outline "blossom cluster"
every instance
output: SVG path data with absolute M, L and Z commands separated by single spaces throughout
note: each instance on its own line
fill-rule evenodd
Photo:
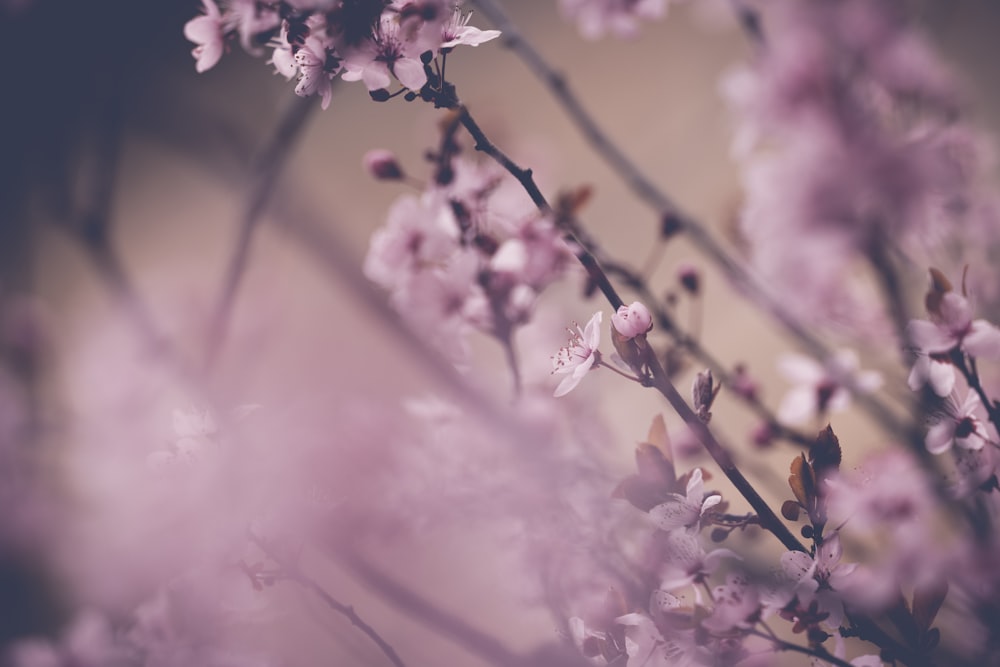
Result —
M 574 255 L 550 216 L 541 215 L 505 173 L 490 164 L 476 163 L 448 149 L 434 159 L 438 162 L 429 183 L 421 193 L 403 195 L 391 206 L 386 224 L 375 231 L 363 266 L 366 277 L 390 292 L 390 302 L 417 331 L 456 362 L 467 357 L 466 340 L 469 331 L 479 330 L 508 345 L 515 329 L 530 320 L 539 293 L 562 276 Z M 379 177 L 403 177 L 403 169 L 381 151 L 368 160 L 372 174 Z
M 344 81 L 363 81 L 369 91 L 385 91 L 395 79 L 404 88 L 418 93 L 428 80 L 429 64 L 435 57 L 463 44 L 475 46 L 500 36 L 497 30 L 483 31 L 468 25 L 470 15 L 463 15 L 455 0 L 286 0 L 275 2 L 255 0 L 231 0 L 221 8 L 214 0 L 203 0 L 203 14 L 185 24 L 185 36 L 196 45 L 192 53 L 196 60 L 196 70 L 203 72 L 215 66 L 222 56 L 230 38 L 237 37 L 243 49 L 257 56 L 270 51 L 269 63 L 286 79 L 297 79 L 295 94 L 304 97 L 319 95 L 325 110 L 331 101 L 333 79 L 339 75 Z

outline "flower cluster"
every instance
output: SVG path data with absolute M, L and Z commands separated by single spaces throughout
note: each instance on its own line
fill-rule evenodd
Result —
M 755 265 L 790 308 L 810 321 L 837 325 L 857 334 L 880 335 L 885 325 L 870 283 L 856 278 L 866 262 L 884 283 L 893 265 L 880 249 L 890 240 L 920 262 L 928 262 L 961 235 L 989 249 L 998 241 L 991 200 L 982 193 L 982 175 L 988 167 L 976 133 L 958 122 L 964 105 L 950 77 L 924 40 L 910 28 L 896 2 L 852 0 L 827 3 L 778 2 L 768 14 L 770 30 L 776 35 L 755 65 L 735 71 L 726 81 L 725 91 L 741 115 L 733 149 L 746 163 L 747 202 L 741 226 Z M 978 251 L 972 243 L 966 261 Z
M 468 25 L 469 15 L 463 15 L 455 0 L 284 0 L 277 2 L 263 2 L 259 0 L 230 0 L 221 7 L 213 0 L 203 0 L 204 14 L 186 23 L 185 36 L 197 45 L 192 52 L 199 72 L 211 69 L 220 59 L 230 38 L 237 37 L 244 49 L 257 56 L 270 51 L 269 61 L 278 73 L 288 79 L 297 79 L 295 94 L 304 97 L 319 95 L 325 110 L 331 101 L 333 79 L 339 75 L 344 81 L 363 81 L 369 91 L 384 91 L 396 80 L 404 88 L 418 93 L 428 81 L 429 63 L 440 54 L 446 54 L 458 44 L 475 46 L 500 36 L 497 30 L 483 31 Z
M 386 225 L 375 231 L 363 266 L 366 276 L 389 291 L 392 304 L 415 329 L 456 362 L 466 358 L 465 338 L 470 329 L 485 332 L 508 344 L 513 330 L 529 321 L 538 295 L 563 274 L 573 255 L 550 217 L 540 215 L 506 175 L 496 169 L 461 157 L 451 157 L 445 170 L 440 169 L 422 194 L 401 196 L 391 207 Z

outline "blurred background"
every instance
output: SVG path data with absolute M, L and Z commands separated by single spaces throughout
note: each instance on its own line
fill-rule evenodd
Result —
M 166 358 L 197 367 L 243 217 L 262 181 L 253 166 L 290 109 L 302 103 L 267 64 L 234 47 L 211 72 L 196 74 L 182 26 L 201 11 L 196 1 L 8 1 L 0 5 L 0 116 L 0 297 L 9 307 L 6 326 L 14 376 L 39 432 L 39 474 L 55 477 L 64 504 L 90 504 L 98 520 L 69 529 L 81 551 L 34 562 L 18 549 L 0 569 L 0 642 L 34 633 L 57 633 L 71 618 L 76 595 L 125 608 L 128 585 L 92 565 L 108 550 L 125 555 L 147 531 L 164 536 L 158 507 L 109 507 L 128 467 L 95 464 L 89 442 L 115 440 L 147 456 L 172 437 L 171 411 L 202 400 L 191 384 L 233 406 L 253 405 L 282 414 L 281 427 L 249 423 L 255 437 L 280 451 L 289 424 L 347 438 L 346 412 L 395 421 L 390 405 L 435 390 L 437 381 L 388 327 L 358 271 L 371 235 L 407 184 L 377 182 L 362 170 L 362 156 L 372 148 L 390 148 L 409 172 L 423 179 L 430 171 L 422 156 L 435 142 L 441 111 L 399 99 L 375 104 L 360 85 L 336 84 L 328 111 L 313 110 L 276 181 L 275 192 L 256 231 L 226 341 L 210 374 L 194 382 Z M 722 3 L 695 0 L 672 6 L 667 20 L 643 25 L 638 39 L 586 41 L 560 16 L 554 0 L 509 0 L 503 3 L 529 39 L 568 79 L 620 147 L 680 203 L 736 248 L 734 221 L 740 202 L 740 177 L 729 155 L 730 122 L 719 92 L 720 76 L 748 56 L 751 48 Z M 659 222 L 595 156 L 538 81 L 499 41 L 454 52 L 447 69 L 464 102 L 497 143 L 520 163 L 533 166 L 546 194 L 588 184 L 595 193 L 580 217 L 609 253 L 640 265 L 658 236 Z M 431 527 L 404 549 L 388 540 L 380 550 L 364 543 L 381 566 L 472 625 L 497 635 L 513 651 L 526 652 L 558 638 L 555 622 L 511 580 L 518 574 L 490 529 Z M 788 343 L 680 239 L 669 244 L 653 280 L 665 290 L 675 288 L 677 267 L 688 262 L 704 270 L 703 341 L 727 364 L 752 360 L 772 406 L 786 387 L 772 372 L 773 361 Z M 996 67 L 1000 6 L 989 0 L 912 3 L 913 14 L 965 82 L 982 125 L 996 129 L 1000 113 Z M 260 648 L 279 644 L 295 665 L 376 663 L 378 655 L 365 639 L 301 590 L 279 587 L 267 594 L 278 600 L 265 622 L 235 630 Z M 318 559 L 306 561 L 339 596 L 353 603 L 416 664 L 481 664 L 369 592 L 347 570 Z M 629 473 L 633 449 L 663 406 L 656 396 L 603 378 L 581 389 L 611 432 L 594 426 L 611 479 Z M 541 384 L 570 320 L 585 321 L 598 306 L 582 299 L 582 273 L 545 296 L 547 348 L 524 356 Z M 364 471 L 380 465 L 376 457 L 320 458 L 319 465 L 346 466 L 332 473 L 337 498 L 365 491 Z M 859 453 L 878 444 L 879 433 L 861 417 L 842 421 L 837 433 Z M 719 430 L 741 444 L 755 422 L 722 397 Z M 486 340 L 475 344 L 476 367 L 506 381 L 499 349 Z M 773 455 L 779 480 L 784 476 L 788 450 Z M 750 465 L 766 465 L 766 455 L 749 453 Z

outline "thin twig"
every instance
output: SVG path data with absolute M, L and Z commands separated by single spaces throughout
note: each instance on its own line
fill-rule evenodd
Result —
M 327 591 L 316 581 L 302 572 L 297 563 L 287 561 L 280 556 L 268 541 L 260 538 L 250 532 L 249 539 L 260 548 L 262 552 L 282 568 L 283 577 L 294 582 L 311 591 L 321 599 L 332 609 L 346 618 L 365 635 L 379 647 L 393 665 L 397 667 L 407 667 L 396 651 L 378 632 L 358 615 L 353 606 L 339 601 Z
M 821 648 L 816 649 L 809 647 L 796 644 L 781 639 L 775 635 L 768 628 L 769 633 L 761 632 L 757 630 L 750 630 L 750 634 L 766 639 L 771 642 L 776 650 L 796 652 L 817 658 L 838 667 L 853 667 L 850 663 L 829 653 Z
M 372 590 L 392 603 L 394 607 L 404 612 L 419 622 L 433 629 L 439 634 L 473 654 L 494 665 L 507 667 L 521 663 L 521 658 L 492 636 L 477 630 L 460 617 L 442 609 L 356 554 L 343 552 L 341 561 L 353 575 Z

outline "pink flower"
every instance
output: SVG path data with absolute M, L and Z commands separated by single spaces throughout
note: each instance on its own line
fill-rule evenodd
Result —
M 989 440 L 985 426 L 976 415 L 976 411 L 982 404 L 975 392 L 969 391 L 961 407 L 953 398 L 945 402 L 945 415 L 934 425 L 930 428 L 926 437 L 927 450 L 934 454 L 941 454 L 951 449 L 953 445 L 964 449 L 973 450 L 981 449 Z
M 365 41 L 345 58 L 345 71 L 341 78 L 347 81 L 363 80 L 369 91 L 387 88 L 390 84 L 393 76 L 405 87 L 415 91 L 420 90 L 427 81 L 424 66 L 412 44 L 402 39 L 398 24 L 391 20 L 383 20 L 370 40 Z
M 638 19 L 658 19 L 666 13 L 666 0 L 560 0 L 561 11 L 569 18 L 576 21 L 581 34 L 588 39 L 597 39 L 610 32 L 620 37 L 634 37 L 638 31 Z
M 918 351 L 916 360 L 908 378 L 908 385 L 911 390 L 918 391 L 929 384 L 936 395 L 943 397 L 950 395 L 955 385 L 955 367 L 942 354 L 927 354 Z
M 649 513 L 653 520 L 660 529 L 668 532 L 682 528 L 686 529 L 692 532 L 697 532 L 701 517 L 710 509 L 722 501 L 722 497 L 716 493 L 705 497 L 703 489 L 703 476 L 700 468 L 694 468 L 686 488 L 686 497 L 675 493 L 669 494 L 670 499 L 663 503 L 652 508 Z
M 666 556 L 661 573 L 661 589 L 671 591 L 688 585 L 704 583 L 720 566 L 723 558 L 741 558 L 729 549 L 721 548 L 706 552 L 702 546 L 698 535 L 683 531 L 675 530 L 666 534 Z M 701 603 L 700 587 L 695 585 L 694 590 L 697 603 Z
M 192 19 L 185 24 L 184 29 L 185 37 L 190 41 L 194 42 L 198 45 L 192 50 L 192 54 L 196 60 L 196 71 L 202 73 L 212 68 L 220 59 L 224 50 L 224 41 L 223 18 L 219 9 L 213 0 L 203 0 L 204 15 Z
M 857 355 L 852 350 L 840 350 L 823 365 L 809 358 L 794 354 L 786 355 L 779 361 L 779 370 L 796 385 L 785 396 L 778 410 L 778 419 L 787 424 L 806 423 L 817 416 L 845 410 L 850 404 L 852 390 L 870 394 L 882 385 L 882 376 L 875 371 L 860 371 Z
M 971 307 L 965 297 L 950 291 L 941 296 L 940 303 L 934 321 L 914 320 L 908 324 L 907 333 L 912 343 L 923 353 L 928 355 L 948 353 L 957 347 L 971 356 L 993 359 L 1000 359 L 1000 329 L 985 320 L 973 320 Z
M 639 335 L 647 333 L 653 325 L 651 312 L 641 302 L 637 301 L 628 306 L 620 306 L 616 314 L 612 316 L 612 323 L 616 331 L 626 339 L 631 339 Z
M 600 326 L 602 322 L 602 314 L 599 310 L 591 318 L 583 330 L 577 325 L 575 332 L 571 331 L 571 338 L 567 346 L 562 347 L 553 359 L 553 374 L 568 374 L 557 387 L 554 393 L 554 397 L 561 397 L 576 387 L 593 365 L 599 358 L 599 353 L 597 349 L 600 339 Z
M 332 95 L 331 80 L 341 68 L 340 61 L 334 55 L 331 49 L 319 37 L 309 36 L 294 55 L 295 62 L 298 66 L 299 80 L 294 92 L 301 97 L 307 97 L 317 93 L 322 99 L 321 106 L 324 110 L 328 108 Z
M 501 35 L 501 30 L 482 30 L 468 25 L 472 13 L 467 14 L 463 17 L 461 11 L 456 8 L 450 21 L 446 22 L 442 28 L 442 38 L 441 49 L 450 48 L 460 45 L 476 46 L 495 39 Z

